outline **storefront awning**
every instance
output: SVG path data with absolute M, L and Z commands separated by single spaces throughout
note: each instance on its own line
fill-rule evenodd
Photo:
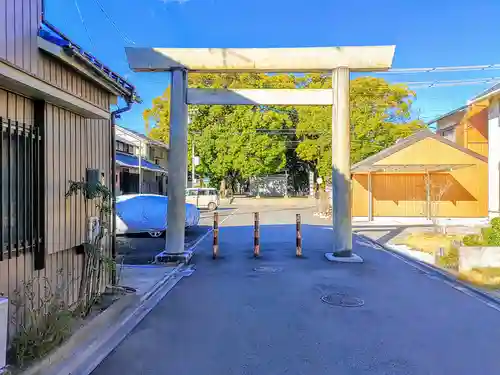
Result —
M 139 164 L 142 169 L 160 173 L 169 173 L 165 169 L 141 157 L 140 164 L 138 156 L 123 153 L 119 152 L 116 152 L 116 162 L 118 166 L 129 168 L 139 168 Z

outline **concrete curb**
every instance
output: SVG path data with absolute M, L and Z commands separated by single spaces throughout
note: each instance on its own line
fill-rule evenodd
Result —
M 424 273 L 428 276 L 437 277 L 453 288 L 463 293 L 480 300 L 496 310 L 500 311 L 500 298 L 495 297 L 488 293 L 463 281 L 443 270 L 433 265 L 417 260 L 388 247 L 388 246 L 359 233 L 357 235 L 370 242 L 382 250 Z
M 109 354 L 163 298 L 183 276 L 178 273 L 185 266 L 181 264 L 176 267 L 155 284 L 150 290 L 140 297 L 135 294 L 126 295 L 74 333 L 62 346 L 42 360 L 21 373 L 23 375 L 89 375 Z

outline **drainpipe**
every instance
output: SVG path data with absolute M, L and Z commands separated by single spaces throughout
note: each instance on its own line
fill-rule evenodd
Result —
M 111 157 L 111 178 L 112 182 L 111 187 L 112 202 L 111 215 L 111 230 L 112 240 L 111 247 L 112 259 L 115 260 L 116 258 L 116 152 L 115 125 L 116 118 L 120 118 L 120 114 L 126 112 L 130 110 L 132 106 L 132 101 L 127 101 L 126 107 L 119 108 L 111 113 L 111 145 L 110 149 Z M 117 280 L 116 269 L 113 269 L 112 274 L 112 285 L 116 285 Z

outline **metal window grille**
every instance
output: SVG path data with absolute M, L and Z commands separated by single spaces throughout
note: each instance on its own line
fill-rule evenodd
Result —
M 2 222 L 0 233 L 0 241 L 2 248 L 0 252 L 0 261 L 17 257 L 28 252 L 33 252 L 34 257 L 35 269 L 43 268 L 45 251 L 43 247 L 43 211 L 44 206 L 43 185 L 43 141 L 39 126 L 32 126 L 0 117 L 1 130 L 0 149 L 1 169 L 0 198 L 0 215 Z

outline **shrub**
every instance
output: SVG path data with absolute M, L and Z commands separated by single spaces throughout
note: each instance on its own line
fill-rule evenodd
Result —
M 54 291 L 47 277 L 35 278 L 23 283 L 23 289 L 15 291 L 11 303 L 15 308 L 12 321 L 19 327 L 12 341 L 11 349 L 9 354 L 11 362 L 21 367 L 34 360 L 42 358 L 60 345 L 71 333 L 74 316 L 71 310 L 64 302 L 63 297 L 65 290 L 59 287 Z M 40 290 L 41 296 L 36 292 Z
M 480 246 L 484 243 L 483 242 L 482 236 L 475 234 L 465 235 L 462 241 L 465 246 Z
M 439 257 L 437 261 L 440 266 L 444 268 L 451 269 L 458 269 L 459 259 L 459 253 L 457 248 L 453 246 L 451 246 L 446 252 L 444 256 Z
M 483 228 L 481 230 L 481 235 L 468 235 L 463 238 L 463 245 L 468 246 L 500 246 L 500 218 L 495 218 L 491 220 L 489 227 Z

